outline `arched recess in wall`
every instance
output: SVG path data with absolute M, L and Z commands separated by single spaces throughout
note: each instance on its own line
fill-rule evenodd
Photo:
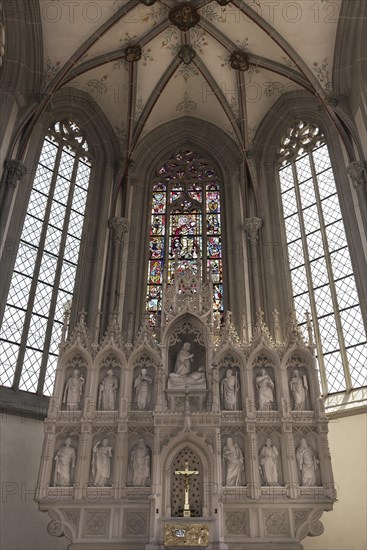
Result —
M 315 100 L 308 95 L 292 93 L 280 98 L 272 111 L 260 127 L 255 139 L 256 158 L 258 165 L 259 179 L 264 186 L 263 194 L 270 199 L 261 204 L 271 220 L 271 229 L 275 242 L 281 243 L 280 254 L 274 254 L 273 260 L 276 267 L 274 272 L 266 271 L 267 280 L 275 275 L 286 281 L 286 285 L 281 285 L 279 279 L 274 287 L 274 293 L 278 287 L 283 294 L 277 297 L 281 299 L 285 311 L 293 307 L 293 303 L 289 264 L 290 253 L 286 244 L 289 234 L 286 237 L 283 216 L 283 209 L 279 184 L 280 176 L 278 171 L 281 166 L 277 164 L 281 142 L 289 129 L 294 128 L 302 122 L 306 128 L 308 124 L 320 130 L 319 134 L 324 136 L 317 148 L 324 140 L 329 154 L 332 172 L 324 178 L 329 178 L 328 190 L 335 179 L 334 195 L 330 190 L 325 196 L 325 190 L 321 201 L 319 190 L 313 200 L 317 207 L 316 224 L 321 211 L 320 224 L 323 243 L 319 253 L 315 243 L 311 253 L 310 249 L 311 235 L 316 244 L 314 232 L 320 230 L 315 225 L 315 230 L 305 229 L 304 221 L 306 206 L 311 207 L 313 203 L 310 198 L 305 199 L 297 198 L 297 211 L 302 210 L 301 237 L 305 268 L 309 272 L 307 276 L 309 293 L 321 296 L 321 289 L 325 286 L 324 275 L 321 279 L 321 266 L 316 277 L 316 261 L 329 263 L 327 270 L 333 306 L 332 310 L 336 319 L 346 317 L 346 312 L 355 308 L 341 296 L 346 292 L 341 286 L 343 280 L 354 276 L 358 293 L 356 304 L 360 303 L 361 314 L 366 311 L 366 299 L 363 281 L 363 274 L 366 268 L 364 261 L 362 242 L 362 233 L 355 210 L 355 191 L 348 177 L 345 164 L 349 162 L 345 150 L 341 144 L 340 137 L 326 114 L 315 107 Z M 348 373 L 350 367 L 352 374 L 357 371 L 357 365 L 354 359 L 354 367 L 348 366 L 347 355 L 352 352 L 357 343 L 348 336 L 350 343 L 346 342 L 344 351 L 345 361 L 344 367 L 346 380 L 327 383 L 327 376 L 331 381 L 331 367 L 329 374 L 325 376 L 320 369 L 324 395 L 329 392 L 343 391 L 343 385 L 349 392 L 358 382 L 362 376 L 355 376 L 354 380 L 348 379 Z M 344 343 L 340 343 L 346 334 L 354 332 L 345 319 L 337 328 L 334 336 L 321 330 L 321 336 L 316 334 L 319 347 L 318 354 L 325 357 L 329 353 L 331 358 L 333 348 L 332 341 L 339 342 L 341 352 L 343 356 Z M 341 272 L 337 265 L 338 248 L 350 253 L 352 264 L 349 272 L 346 266 Z M 340 209 L 336 202 L 332 210 L 340 213 L 340 221 L 336 215 L 332 219 L 326 218 L 327 213 L 326 206 L 329 195 L 339 199 Z M 322 316 L 324 325 L 330 312 L 320 315 L 321 306 L 319 300 L 313 311 L 314 325 L 317 332 Z M 331 232 L 336 230 L 335 222 L 343 224 L 347 240 L 343 243 L 342 229 L 338 242 Z M 312 159 L 313 172 L 312 180 L 311 198 L 313 186 L 318 189 L 318 172 Z M 321 349 L 328 340 L 330 341 L 326 348 L 331 350 L 321 354 Z M 300 251 L 298 263 L 292 260 L 292 268 L 301 263 L 302 255 Z M 363 321 L 359 321 L 360 328 L 363 334 Z M 298 179 L 293 185 L 299 189 Z M 300 181 L 309 181 L 306 175 Z M 301 190 L 305 198 L 305 185 Z M 364 341 L 361 334 L 360 346 Z M 312 308 L 313 297 L 310 302 Z M 326 305 L 326 296 L 323 301 Z M 335 365 L 334 372 L 338 370 Z M 300 323 L 304 319 L 298 319 Z M 317 149 L 313 146 L 312 151 Z M 335 194 L 336 186 L 337 198 Z M 311 279 L 311 269 L 313 274 Z
M 129 210 L 126 216 L 130 221 L 130 240 L 128 265 L 129 277 L 126 281 L 125 292 L 124 316 L 125 320 L 130 312 L 139 311 L 141 315 L 145 308 L 145 289 L 147 273 L 148 245 L 149 206 L 151 183 L 156 176 L 156 170 L 177 151 L 181 149 L 190 149 L 211 163 L 223 185 L 223 247 L 226 258 L 223 275 L 224 283 L 224 297 L 225 309 L 232 309 L 236 321 L 240 318 L 239 305 L 247 300 L 246 289 L 247 279 L 244 267 L 242 228 L 245 215 L 244 208 L 246 185 L 242 171 L 242 155 L 240 150 L 227 134 L 214 125 L 193 117 L 184 117 L 165 124 L 153 130 L 140 141 L 134 153 L 134 170 L 130 174 L 129 197 L 127 203 Z M 139 258 L 144 258 L 144 261 L 137 262 Z
M 359 105 L 361 95 L 366 97 L 366 89 L 367 69 L 365 40 L 367 32 L 367 8 L 365 2 L 360 2 L 353 0 L 344 0 L 341 5 L 336 37 L 335 42 L 335 48 L 333 64 L 333 76 L 332 80 L 334 89 L 334 94 L 339 98 L 344 96 L 348 98 L 349 108 L 355 113 Z M 364 16 L 360 13 L 364 9 Z
M 0 83 L 2 90 L 2 100 L 1 112 L 2 122 L 0 128 L 0 145 L 3 149 L 3 158 L 6 158 L 6 150 L 9 144 L 8 137 L 5 142 L 5 136 L 8 132 L 9 126 L 14 124 L 19 112 L 27 109 L 32 105 L 36 105 L 38 91 L 40 91 L 43 78 L 43 44 L 39 6 L 38 0 L 29 0 L 25 2 L 3 2 L 3 18 L 5 33 L 5 52 L 2 66 L 0 70 Z
M 346 167 L 349 162 L 346 152 L 341 143 L 339 134 L 327 115 L 320 107 L 316 98 L 307 92 L 295 91 L 281 96 L 269 111 L 259 127 L 254 140 L 254 154 L 259 185 L 259 196 L 264 197 L 259 203 L 259 217 L 267 221 L 263 228 L 265 285 L 268 293 L 266 309 L 269 319 L 272 310 L 278 308 L 281 314 L 280 318 L 286 318 L 292 303 L 291 294 L 291 286 L 288 268 L 288 260 L 284 244 L 285 243 L 280 212 L 280 199 L 276 168 L 277 152 L 281 139 L 289 128 L 300 120 L 315 124 L 322 130 L 329 148 L 331 163 L 333 167 L 347 236 L 350 248 L 359 293 L 362 301 L 366 299 L 362 281 L 365 267 L 362 251 L 363 232 L 355 215 L 356 196 L 347 174 Z
M 110 125 L 102 111 L 88 94 L 72 88 L 65 88 L 53 97 L 48 108 L 43 114 L 34 129 L 24 161 L 27 171 L 23 183 L 18 187 L 11 214 L 11 219 L 5 245 L 5 250 L 14 252 L 10 254 L 4 254 L 2 262 L 3 273 L 6 274 L 6 283 L 3 287 L 2 310 L 5 304 L 16 258 L 19 242 L 42 146 L 47 132 L 53 123 L 65 120 L 73 122 L 82 129 L 88 144 L 92 166 L 85 211 L 74 290 L 71 321 L 72 325 L 78 312 L 84 308 L 89 318 L 93 320 L 100 305 L 101 294 L 100 289 L 105 267 L 107 236 L 112 187 L 114 181 L 116 160 L 118 156 L 118 147 L 116 138 Z

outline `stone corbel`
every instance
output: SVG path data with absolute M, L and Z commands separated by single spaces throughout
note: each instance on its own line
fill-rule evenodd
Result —
M 347 172 L 352 182 L 354 189 L 358 190 L 366 186 L 367 180 L 367 161 L 355 161 L 351 162 L 347 168 Z
M 123 237 L 124 233 L 128 232 L 129 227 L 129 223 L 127 219 L 122 217 L 116 217 L 109 220 L 109 227 L 111 228 L 112 232 L 112 238 L 116 245 L 117 244 L 121 244 L 123 240 Z
M 251 243 L 255 244 L 258 240 L 259 236 L 259 232 L 263 224 L 262 220 L 256 217 L 253 217 L 245 219 L 244 223 L 244 227 L 245 231 L 246 232 Z
M 5 180 L 7 186 L 14 188 L 16 188 L 18 183 L 22 181 L 24 176 L 26 172 L 26 167 L 22 161 L 13 159 L 11 159 L 4 162 L 4 166 L 6 171 L 6 175 Z

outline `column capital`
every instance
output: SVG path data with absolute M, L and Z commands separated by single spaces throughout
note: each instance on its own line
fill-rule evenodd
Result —
M 351 179 L 353 185 L 355 189 L 359 189 L 366 185 L 367 181 L 367 161 L 354 161 L 349 164 L 347 168 L 347 173 Z
M 129 223 L 127 218 L 119 217 L 114 217 L 116 218 L 111 218 L 109 221 L 109 227 L 111 228 L 112 232 L 112 237 L 115 242 L 117 242 L 121 243 L 123 238 L 123 234 L 127 232 L 128 232 L 129 227 Z
M 9 159 L 4 162 L 4 166 L 6 171 L 6 184 L 14 188 L 17 186 L 18 182 L 22 180 L 27 170 L 25 165 L 22 161 L 14 159 Z
M 254 242 L 258 241 L 260 228 L 262 227 L 263 223 L 261 219 L 256 217 L 252 217 L 250 218 L 246 218 L 244 222 L 244 227 L 245 231 L 247 234 L 250 241 Z

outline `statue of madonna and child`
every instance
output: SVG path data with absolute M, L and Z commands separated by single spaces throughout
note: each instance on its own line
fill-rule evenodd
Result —
M 184 389 L 187 387 L 190 389 L 206 389 L 206 379 L 204 366 L 199 367 L 197 371 L 191 372 L 191 364 L 193 361 L 194 355 L 191 351 L 191 345 L 189 342 L 185 342 L 177 355 L 174 370 L 175 371 L 169 374 L 167 389 Z

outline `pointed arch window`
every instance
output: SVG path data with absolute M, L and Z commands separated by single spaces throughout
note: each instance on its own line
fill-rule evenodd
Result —
M 51 125 L 47 133 L 42 148 L 31 192 L 1 327 L 0 341 L 3 364 L 0 381 L 2 385 L 43 395 L 51 395 L 53 386 L 65 305 L 71 303 L 75 281 L 92 161 L 84 133 L 75 122 L 64 120 Z
M 200 270 L 205 281 L 210 270 L 213 283 L 214 313 L 220 316 L 223 308 L 222 252 L 221 221 L 221 188 L 219 180 L 212 166 L 192 151 L 181 151 L 172 159 L 164 163 L 158 170 L 158 177 L 153 181 L 152 194 L 149 247 L 148 274 L 146 308 L 149 313 L 151 325 L 155 325 L 161 308 L 163 275 L 166 270 L 168 284 L 174 277 L 175 264 L 180 272 L 190 267 L 194 272 Z
M 317 126 L 298 122 L 294 127 L 290 128 L 282 140 L 279 150 L 279 174 L 283 211 L 295 309 L 299 319 L 304 318 L 305 311 L 311 312 L 317 348 L 317 357 L 323 394 L 347 391 L 366 385 L 366 337 L 351 260 L 342 217 L 335 181 L 325 137 Z

